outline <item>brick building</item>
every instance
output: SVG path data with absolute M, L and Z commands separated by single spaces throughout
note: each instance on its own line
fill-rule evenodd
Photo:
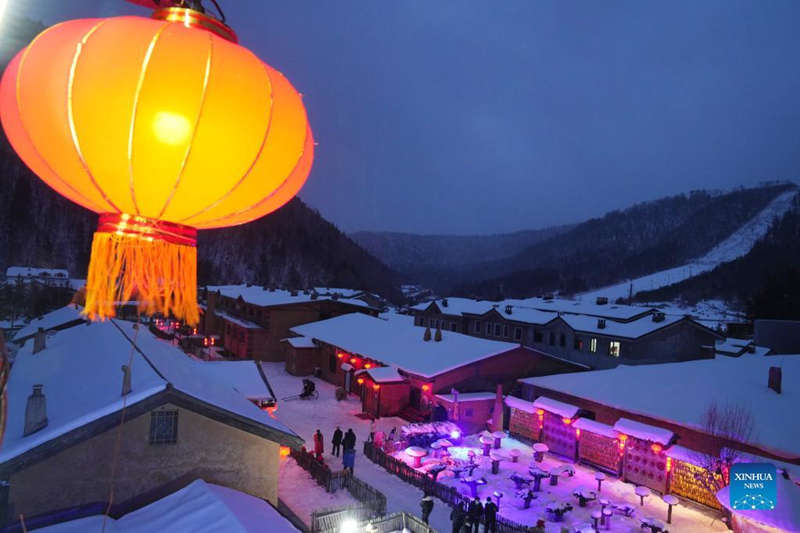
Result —
M 143 326 L 137 329 L 133 323 L 116 321 L 70 327 L 47 337 L 44 347 L 28 341 L 19 351 L 8 382 L 8 422 L 0 453 L 0 480 L 4 481 L 0 504 L 5 519 L 23 514 L 28 518 L 62 509 L 108 501 L 110 477 L 115 463 L 114 504 L 161 492 L 168 486 L 171 492 L 199 478 L 256 496 L 277 505 L 280 446 L 300 447 L 302 439 L 280 422 L 255 406 L 245 395 L 261 398 L 269 394 L 259 382 L 257 368 L 206 366 L 230 363 L 205 363 L 193 360 L 169 343 L 156 338 Z M 246 380 L 239 384 L 241 373 L 250 373 Z
M 338 292 L 319 293 L 315 291 L 290 291 L 250 285 L 208 286 L 200 291 L 201 332 L 206 335 L 219 335 L 227 352 L 240 359 L 252 359 L 268 361 L 283 361 L 284 348 L 280 341 L 290 336 L 289 329 L 297 325 L 326 319 L 348 313 L 359 312 L 375 316 L 380 311 L 364 300 L 371 300 L 368 294 L 357 291 L 348 294 L 351 298 L 344 297 Z
M 520 343 L 542 352 L 596 368 L 611 368 L 621 364 L 639 364 L 689 360 L 713 356 L 715 342 L 722 336 L 686 316 L 666 315 L 652 308 L 609 304 L 602 298 L 593 303 L 584 303 L 570 300 L 533 298 L 525 300 L 508 300 L 500 302 L 478 301 L 459 298 L 447 298 L 414 307 L 415 324 L 424 327 L 438 327 L 479 337 Z
M 424 329 L 416 327 L 408 320 L 395 319 L 386 320 L 355 313 L 295 327 L 290 331 L 308 340 L 302 341 L 305 347 L 310 339 L 316 346 L 315 356 L 321 377 L 361 396 L 364 410 L 374 416 L 401 414 L 411 419 L 425 419 L 431 412 L 435 395 L 449 393 L 454 389 L 463 392 L 495 391 L 498 382 L 509 392 L 518 378 L 527 375 L 543 375 L 587 369 L 586 368 L 514 343 L 482 339 L 449 331 L 442 331 L 440 341 L 437 332 L 431 332 L 428 341 Z M 287 346 L 287 370 L 301 366 L 296 360 L 308 358 L 307 348 L 295 349 L 291 343 L 301 342 L 293 339 Z

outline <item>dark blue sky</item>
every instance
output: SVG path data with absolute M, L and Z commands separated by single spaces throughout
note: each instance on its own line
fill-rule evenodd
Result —
M 430 233 L 501 232 L 582 220 L 635 202 L 699 188 L 727 188 L 768 179 L 800 178 L 800 33 L 800 4 L 797 0 L 625 2 L 414 0 L 377 2 L 365 0 L 307 1 L 219 0 L 242 43 L 285 74 L 303 94 L 318 144 L 314 169 L 300 197 L 344 230 L 391 230 Z M 46 5 L 59 6 L 43 17 L 48 22 L 83 16 L 147 12 L 118 0 L 38 0 L 38 12 Z

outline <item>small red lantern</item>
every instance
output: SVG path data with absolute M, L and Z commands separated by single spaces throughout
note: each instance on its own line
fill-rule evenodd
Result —
M 430 390 L 430 385 L 426 384 L 425 384 L 421 386 L 422 390 L 422 391 L 427 392 Z
M 373 390 L 378 391 L 380 389 L 380 385 L 376 383 L 374 384 L 373 385 Z
M 342 352 L 338 352 L 337 354 L 337 358 L 339 359 L 343 359 L 344 358 L 344 354 Z
M 203 344 L 206 348 L 209 344 L 209 340 L 208 337 L 204 337 L 203 342 Z
M 279 452 L 281 457 L 285 457 L 290 455 L 290 448 L 287 446 L 281 446 L 280 448 L 280 452 Z
M 651 445 L 651 449 L 654 453 L 658 454 L 662 451 L 663 447 L 659 444 L 655 443 Z
M 364 381 L 364 379 L 363 378 L 359 378 L 358 377 L 357 382 L 359 385 L 363 385 Z
M 371 363 L 367 363 L 363 366 L 367 369 L 369 369 L 373 366 L 372 365 Z
M 210 342 L 213 347 L 215 344 L 215 337 L 211 337 Z
M 563 419 L 562 417 L 562 422 L 566 425 L 570 425 L 572 422 L 572 420 L 573 419 L 564 417 Z
M 350 358 L 350 363 L 352 364 L 356 364 L 357 360 L 355 357 L 351 357 L 353 358 Z
M 198 329 L 197 328 L 193 328 L 193 335 L 196 335 L 198 331 Z
M 667 457 L 666 464 L 666 471 L 669 472 L 671 471 L 672 467 L 672 459 L 671 457 Z
M 575 429 L 576 434 L 576 438 L 580 438 L 580 436 L 581 430 L 578 428 Z

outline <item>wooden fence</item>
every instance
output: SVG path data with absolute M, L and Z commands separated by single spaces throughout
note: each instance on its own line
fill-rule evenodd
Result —
M 406 482 L 439 499 L 452 507 L 457 505 L 466 506 L 471 498 L 462 495 L 456 487 L 450 487 L 436 481 L 428 474 L 417 470 L 409 466 L 404 462 L 390 455 L 386 454 L 383 450 L 369 442 L 364 442 L 364 455 L 373 462 Z M 527 533 L 531 528 L 504 518 L 498 514 L 497 519 L 497 533 Z

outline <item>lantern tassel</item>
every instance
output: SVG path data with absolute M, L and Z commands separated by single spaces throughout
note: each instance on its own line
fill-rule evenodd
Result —
M 193 327 L 199 322 L 196 272 L 197 256 L 193 240 L 166 238 L 160 233 L 165 223 L 156 223 L 137 217 L 130 222 L 119 222 L 116 215 L 101 215 L 100 226 L 93 239 L 86 289 L 86 302 L 84 313 L 92 320 L 104 320 L 115 316 L 115 305 L 127 303 L 135 293 L 140 313 L 151 315 L 157 312 L 164 316 L 173 316 Z

